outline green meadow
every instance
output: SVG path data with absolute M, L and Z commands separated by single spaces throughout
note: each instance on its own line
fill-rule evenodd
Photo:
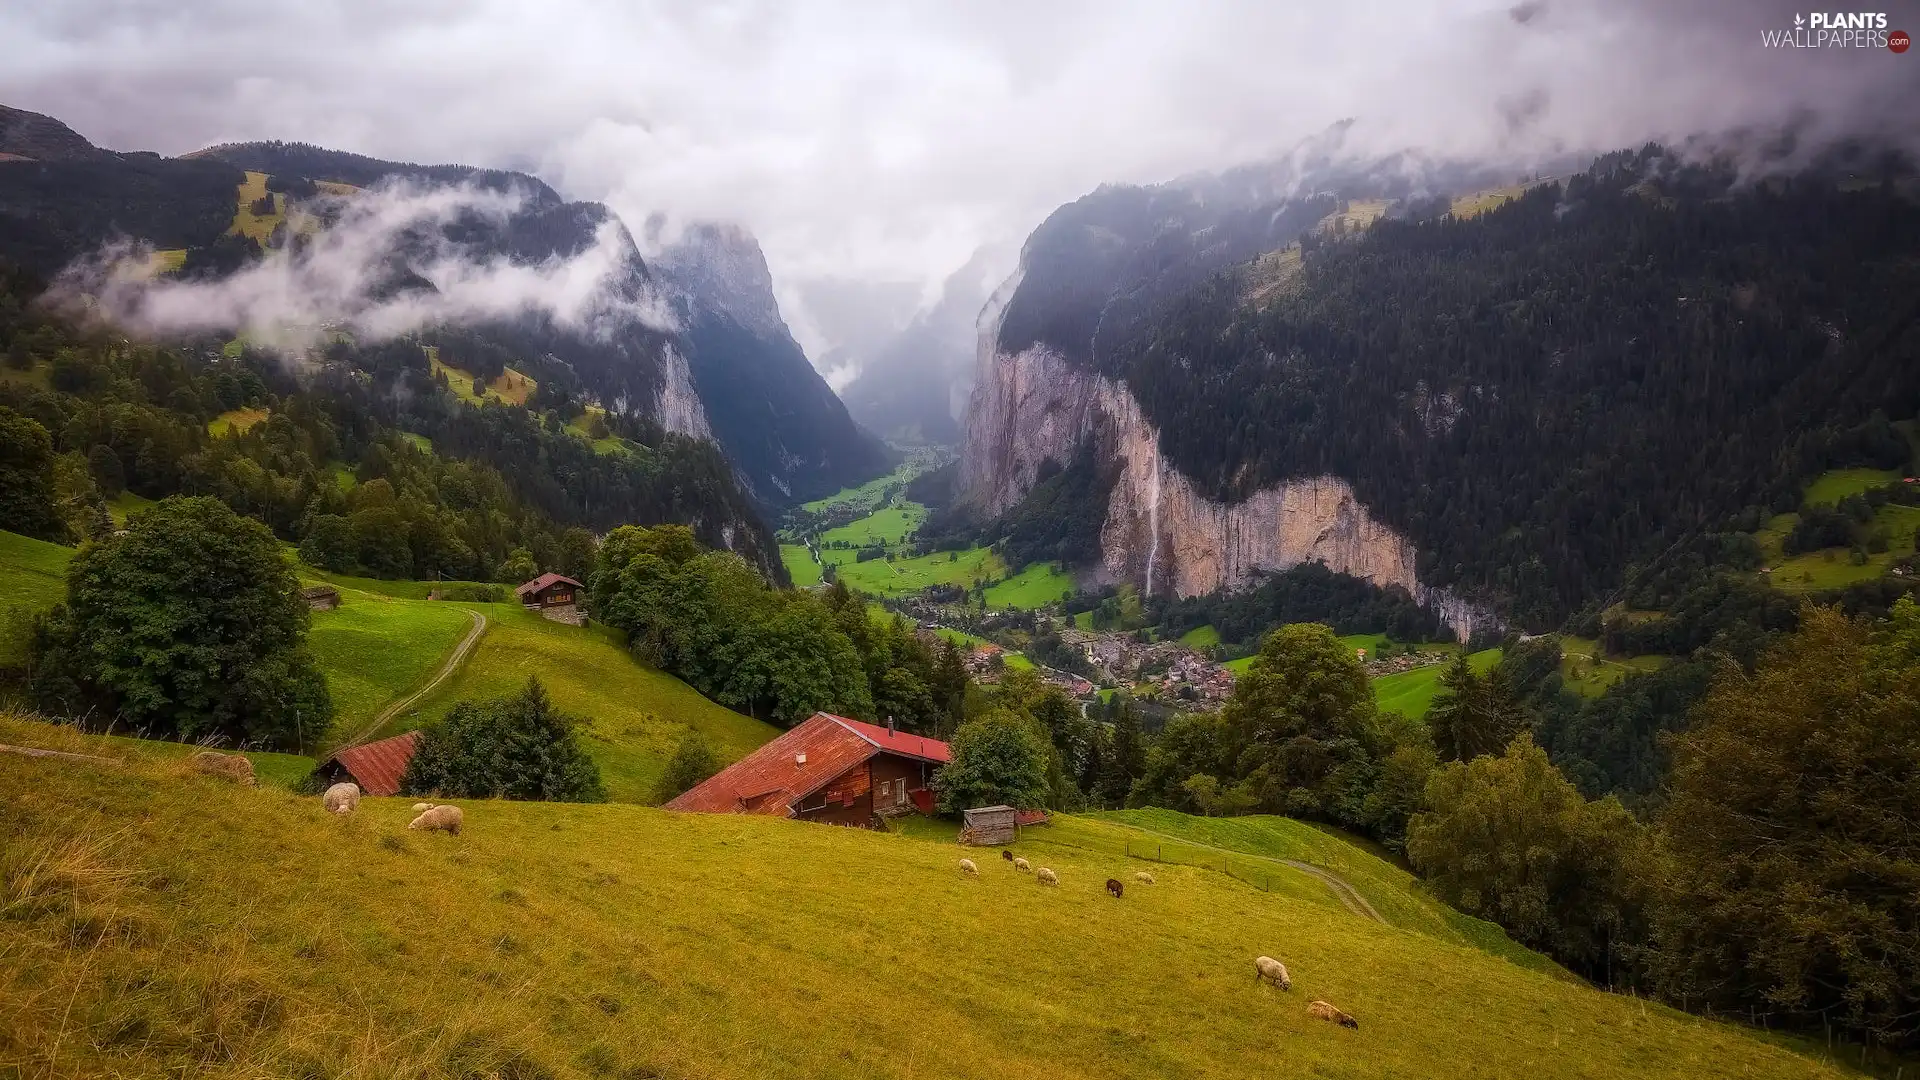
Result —
M 936 836 L 879 833 L 748 816 L 675 815 L 640 806 L 467 802 L 461 836 L 408 832 L 409 799 L 367 799 L 347 818 L 325 814 L 318 799 L 183 774 L 177 763 L 136 759 L 121 767 L 0 754 L 0 1015 L 7 1017 L 0 1058 L 23 1077 L 210 1077 L 821 1078 L 1302 1077 L 1349 1078 L 1827 1078 L 1851 1075 L 1810 1044 L 1780 1040 L 1589 987 L 1436 917 L 1387 863 L 1293 823 L 1261 822 L 1235 832 L 1174 817 L 1075 819 L 1029 830 L 1012 849 L 1059 875 L 1050 889 L 983 849 L 977 878 L 956 869 L 964 850 Z M 1191 850 L 1270 862 L 1273 876 L 1128 857 L 1126 851 L 1190 829 Z M 0 720 L 4 738 L 84 751 L 95 744 L 59 729 Z M 1350 911 L 1323 879 L 1278 861 L 1298 857 L 1351 884 L 1384 921 Z M 1254 983 L 1250 961 L 1267 953 L 1290 966 L 1291 992 Z M 1360 1020 L 1353 1031 L 1308 1016 L 1310 1000 L 1329 1000 Z M 1127 883 L 1122 900 L 1101 890 L 1108 877 Z

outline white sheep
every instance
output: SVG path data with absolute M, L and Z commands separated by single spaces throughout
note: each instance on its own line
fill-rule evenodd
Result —
M 460 834 L 463 823 L 463 813 L 459 807 L 448 805 L 439 805 L 432 807 L 418 816 L 406 827 L 411 830 L 416 829 L 431 831 L 440 830 L 456 836 Z
M 1014 868 L 1020 872 L 1031 872 L 1031 866 L 1029 862 L 1022 857 L 1017 857 L 1013 860 Z
M 1057 886 L 1059 883 L 1056 874 L 1049 868 L 1042 867 L 1036 872 L 1036 879 L 1040 884 L 1048 886 Z
M 1254 960 L 1257 984 L 1263 981 L 1270 981 L 1282 991 L 1289 991 L 1291 986 L 1290 976 L 1284 964 L 1270 957 L 1262 955 Z
M 1144 871 L 1139 871 L 1134 875 L 1135 879 L 1138 883 L 1149 885 L 1155 884 L 1155 880 L 1152 874 Z
M 433 808 L 434 804 L 426 802 L 419 802 L 412 805 L 412 810 L 415 814 L 424 812 Z
M 335 783 L 327 789 L 323 798 L 323 805 L 328 812 L 340 815 L 350 814 L 356 810 L 361 796 L 361 791 L 357 784 L 349 782 Z
M 963 858 L 959 860 L 959 867 L 964 874 L 971 875 L 978 875 L 978 870 L 976 865 L 970 858 Z

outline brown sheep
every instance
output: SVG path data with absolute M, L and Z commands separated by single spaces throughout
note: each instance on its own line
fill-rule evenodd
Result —
M 1319 1000 L 1309 1003 L 1308 1010 L 1310 1016 L 1339 1024 L 1340 1026 L 1357 1030 L 1359 1024 L 1355 1018 L 1327 1002 Z
M 1012 861 L 1014 857 L 1010 850 L 1002 849 L 1000 853 L 1003 859 L 1007 861 Z
M 459 807 L 447 805 L 438 805 L 422 813 L 406 826 L 409 830 L 445 831 L 452 835 L 458 836 L 461 832 L 463 824 L 463 813 Z
M 1255 958 L 1256 985 L 1263 981 L 1270 981 L 1282 991 L 1289 991 L 1291 986 L 1290 976 L 1284 964 L 1265 955 Z
M 1112 896 L 1116 898 L 1121 898 L 1123 894 L 1123 886 L 1121 882 L 1116 879 L 1109 879 L 1106 880 L 1105 887 L 1107 892 Z
M 256 786 L 255 772 L 250 760 L 239 754 L 228 755 L 210 751 L 202 751 L 192 756 L 191 765 L 195 772 L 225 779 L 248 786 Z

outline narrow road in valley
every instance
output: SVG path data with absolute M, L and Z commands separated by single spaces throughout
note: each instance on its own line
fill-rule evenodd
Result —
M 489 623 L 482 613 L 468 608 L 467 612 L 473 620 L 473 627 L 467 635 L 452 651 L 432 678 L 417 690 L 383 709 L 366 728 L 341 745 L 341 749 L 359 744 L 369 739 L 392 719 L 412 706 L 449 678 L 472 651 L 486 630 Z

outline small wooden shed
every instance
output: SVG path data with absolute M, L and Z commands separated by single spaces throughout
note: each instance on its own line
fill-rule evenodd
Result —
M 340 595 L 337 589 L 331 586 L 322 585 L 301 589 L 301 596 L 312 610 L 320 611 L 333 610 L 340 606 Z
M 963 828 L 960 835 L 960 842 L 973 845 L 994 845 L 1012 843 L 1018 836 L 1018 813 L 1012 806 L 998 805 L 987 807 L 963 810 Z

